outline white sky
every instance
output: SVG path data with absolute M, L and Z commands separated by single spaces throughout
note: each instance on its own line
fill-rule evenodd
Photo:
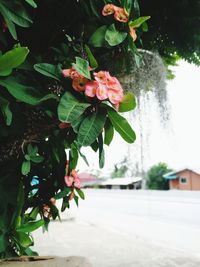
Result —
M 147 152 L 148 156 L 145 161 L 145 167 L 148 168 L 159 162 L 165 162 L 173 169 L 185 167 L 192 168 L 200 168 L 200 107 L 200 68 L 180 60 L 178 67 L 174 67 L 176 77 L 173 81 L 169 81 L 167 88 L 169 96 L 169 103 L 171 107 L 171 119 L 167 130 L 161 127 L 156 113 L 152 111 L 152 116 L 150 124 L 151 127 L 151 131 L 149 139 L 149 150 Z M 109 169 L 113 169 L 114 164 L 121 161 L 127 153 L 127 146 L 123 140 L 116 134 L 113 142 L 107 150 L 106 148 L 106 163 L 103 172 L 106 173 Z M 96 154 L 90 149 L 84 149 L 83 151 L 87 157 L 90 164 L 90 169 L 98 169 L 98 154 Z M 82 171 L 89 168 L 80 159 L 79 166 L 79 170 Z M 143 135 L 148 134 L 144 132 Z

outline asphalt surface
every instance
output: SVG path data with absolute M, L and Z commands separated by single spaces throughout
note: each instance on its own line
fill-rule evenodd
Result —
M 51 223 L 49 232 L 42 235 L 40 230 L 35 233 L 35 249 L 39 251 L 41 255 L 74 256 L 74 255 L 87 257 L 94 267 L 175 267 L 179 266 L 188 267 L 200 267 L 200 192 L 166 191 L 168 192 L 152 191 L 110 190 L 85 190 L 86 200 L 81 202 L 78 210 L 73 204 L 71 209 L 62 214 L 62 222 L 56 221 Z

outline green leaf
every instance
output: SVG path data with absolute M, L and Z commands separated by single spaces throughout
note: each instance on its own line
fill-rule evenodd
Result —
M 30 213 L 28 217 L 29 217 L 29 220 L 36 220 L 37 216 L 39 212 L 39 207 L 34 207 Z
M 26 160 L 29 161 L 30 161 L 30 156 L 26 154 L 25 157 Z
M 89 79 L 91 79 L 91 75 L 89 69 L 89 65 L 88 61 L 79 57 L 76 57 L 76 63 L 73 63 L 72 66 L 76 69 L 78 73 L 85 77 Z
M 51 64 L 45 63 L 37 63 L 39 64 L 35 64 L 34 67 L 35 70 L 43 75 L 57 80 L 60 81 L 62 77 L 61 72 L 58 67 L 59 66 Z
M 38 7 L 37 6 L 37 5 L 34 0 L 25 0 L 26 2 L 34 8 Z
M 108 147 L 109 146 L 113 139 L 114 133 L 114 129 L 112 124 L 108 118 L 107 118 L 104 128 L 105 133 L 104 140 L 104 145 L 105 143 Z
M 0 81 L 0 85 L 4 87 L 8 90 L 10 94 L 18 100 L 25 103 L 32 105 L 37 105 L 44 101 L 51 99 L 58 99 L 56 95 L 52 94 L 44 95 L 46 96 L 41 96 L 38 91 L 35 88 L 23 85 L 18 83 L 12 78 L 7 78 L 9 79 L 1 80 Z
M 75 120 L 71 122 L 72 127 L 75 133 L 78 133 L 80 126 L 83 121 L 85 117 L 82 113 L 82 115 L 80 117 Z
M 97 68 L 98 66 L 98 64 L 95 58 L 90 49 L 87 45 L 85 45 L 85 49 L 89 60 L 90 66 L 93 68 Z
M 133 93 L 130 92 L 125 95 L 124 96 L 122 100 L 122 102 L 120 102 L 119 108 L 119 112 L 125 112 L 133 110 L 136 106 L 136 99 Z
M 3 76 L 8 72 L 8 75 L 12 70 L 12 69 L 17 67 L 24 62 L 29 52 L 28 48 L 24 47 L 17 47 L 5 53 L 4 55 L 0 56 L 0 75 L 4 75 Z
M 61 199 L 67 196 L 71 190 L 70 188 L 66 187 L 63 189 L 64 190 L 60 192 L 55 195 L 54 197 L 56 200 Z
M 141 25 L 142 24 L 146 21 L 150 19 L 152 17 L 148 16 L 142 16 L 144 17 L 139 17 L 139 18 L 133 21 L 131 21 L 129 22 L 129 26 L 136 28 L 140 27 Z
M 17 197 L 16 208 L 14 213 L 13 214 L 11 222 L 11 226 L 15 229 L 17 227 L 19 220 L 19 218 L 21 214 L 24 203 L 24 197 L 25 199 L 24 192 L 24 188 L 22 182 L 20 182 L 19 185 L 18 193 Z
M 138 54 L 137 48 L 132 37 L 129 35 L 128 38 L 128 46 L 132 54 L 135 55 L 137 52 Z
M 145 21 L 142 25 L 142 31 L 144 32 L 148 32 L 148 25 Z
M 23 175 L 27 175 L 30 171 L 31 167 L 31 165 L 30 161 L 25 160 L 25 162 L 24 160 L 22 166 L 21 171 Z
M 85 196 L 83 191 L 81 189 L 77 189 L 76 187 L 76 191 L 81 199 L 85 200 Z
M 40 220 L 33 222 L 29 222 L 20 226 L 20 227 L 15 230 L 18 232 L 29 233 L 34 231 L 40 227 L 44 225 L 44 220 L 40 219 L 42 220 Z
M 75 204 L 76 202 L 77 208 L 79 205 L 79 200 L 78 196 L 75 195 L 74 198 Z
M 0 108 L 5 119 L 7 127 L 8 126 L 10 126 L 12 122 L 12 113 L 10 109 L 10 104 L 8 100 L 2 97 L 0 97 Z
M 39 254 L 38 253 L 34 251 L 29 248 L 28 247 L 25 251 L 26 255 L 29 256 L 39 256 Z
M 66 92 L 62 97 L 58 106 L 58 117 L 60 121 L 65 122 L 71 122 L 75 123 L 75 122 L 84 112 L 86 108 L 90 106 L 90 104 L 84 103 L 80 103 L 70 92 Z
M 99 110 L 99 111 L 95 113 L 90 116 L 86 117 L 82 123 L 79 129 L 77 140 L 80 147 L 83 146 L 88 146 L 92 144 L 96 139 L 99 135 L 100 133 L 103 129 L 105 123 L 106 117 L 106 112 L 103 110 Z
M 136 137 L 135 133 L 125 118 L 124 118 L 120 115 L 113 109 L 109 107 L 108 108 L 108 114 L 109 118 L 111 121 L 115 129 L 121 136 L 125 141 L 129 143 L 133 143 L 135 141 Z
M 88 161 L 86 157 L 80 150 L 80 148 L 79 150 L 77 146 L 77 149 L 79 153 L 79 154 L 86 164 L 88 167 L 89 165 Z
M 51 212 L 53 220 L 54 220 L 58 217 L 60 219 L 59 211 L 57 207 L 53 205 L 51 205 Z
M 112 24 L 107 30 L 105 35 L 105 39 L 108 43 L 110 46 L 114 46 L 118 45 L 124 41 L 127 36 L 127 33 L 125 32 L 121 32 L 116 29 L 114 24 Z
M 129 15 L 130 13 L 132 8 L 133 2 L 132 0 L 124 0 L 123 3 L 124 8 Z
M 91 149 L 92 147 L 93 151 L 97 152 L 99 148 L 99 145 L 97 140 L 95 140 L 91 145 Z
M 102 26 L 95 31 L 92 35 L 89 41 L 89 43 L 95 47 L 104 47 L 105 45 L 105 35 L 107 30 L 107 26 L 103 25 L 105 26 Z
M 8 29 L 10 33 L 14 39 L 15 40 L 17 40 L 17 36 L 15 24 L 5 16 L 4 17 L 5 22 L 8 27 Z M 1 12 L 3 16 L 3 13 L 1 9 L 0 10 L 0 14 Z
M 103 146 L 104 142 L 103 144 L 103 137 L 101 133 L 98 138 L 99 150 L 99 167 L 102 168 L 104 167 L 105 161 L 105 155 Z
M 97 8 L 97 5 L 95 5 L 95 1 L 93 0 L 89 0 L 91 9 L 93 14 L 98 18 L 100 18 L 101 14 Z
M 32 156 L 36 154 L 37 152 L 38 154 L 38 147 L 36 146 L 31 145 L 33 144 L 29 144 L 27 148 L 27 151 L 30 156 Z
M 77 165 L 78 161 L 79 155 L 78 151 L 74 145 L 72 144 L 70 152 L 70 167 L 71 169 L 75 169 Z
M 140 11 L 139 0 L 134 0 L 134 5 L 133 3 L 134 9 L 134 13 L 136 17 L 139 17 L 140 15 Z
M 44 157 L 39 155 L 34 155 L 36 156 L 30 156 L 30 160 L 35 163 L 42 163 L 40 162 L 44 161 Z
M 8 246 L 8 240 L 7 242 L 6 238 L 4 234 L 0 234 L 0 253 L 5 251 Z
M 29 236 L 28 234 L 21 232 L 15 232 L 14 237 L 17 242 L 21 247 L 26 248 L 32 245 L 33 245 L 33 241 L 32 240 Z
M 19 4 L 17 5 L 13 5 L 7 1 L 3 1 L 1 0 L 0 5 L 0 12 L 2 13 L 3 17 L 8 19 L 19 26 L 24 27 L 29 27 L 32 22 L 31 18 L 30 17 L 26 11 L 23 7 L 23 6 Z
M 61 210 L 61 212 L 64 212 L 66 208 L 70 208 L 70 206 L 69 202 L 68 197 L 64 197 L 63 200 Z

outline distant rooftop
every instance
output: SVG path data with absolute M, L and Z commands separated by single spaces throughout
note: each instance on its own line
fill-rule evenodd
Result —
M 142 181 L 142 178 L 140 177 L 135 177 L 131 178 L 129 177 L 127 178 L 115 178 L 109 179 L 103 182 L 101 185 L 126 185 L 133 184 L 137 182 Z
M 175 171 L 169 172 L 164 175 L 163 174 L 163 178 L 170 180 L 176 179 L 177 178 L 177 174 L 178 174 L 184 171 L 189 170 L 187 171 L 192 171 L 200 175 L 200 169 L 194 169 L 185 168 Z

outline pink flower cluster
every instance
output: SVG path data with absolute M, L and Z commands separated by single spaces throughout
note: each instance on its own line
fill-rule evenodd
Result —
M 128 21 L 128 17 L 129 15 L 124 8 L 118 7 L 112 4 L 106 4 L 103 9 L 102 11 L 102 15 L 105 16 L 111 15 L 114 14 L 114 19 L 117 21 L 125 23 Z
M 78 176 L 77 172 L 74 170 L 72 170 L 69 176 L 67 175 L 64 177 L 66 185 L 69 187 L 70 187 L 74 186 L 75 188 L 80 189 L 81 185 L 81 182 L 79 177 Z
M 109 72 L 105 71 L 100 71 L 96 73 L 94 73 L 95 80 L 87 82 L 85 86 L 85 94 L 90 97 L 95 97 L 95 96 L 100 100 L 104 100 L 109 99 L 110 102 L 115 105 L 115 109 L 118 110 L 119 104 L 122 101 L 123 97 L 123 90 L 121 85 L 117 78 L 110 75 Z
M 119 104 L 122 100 L 123 96 L 123 90 L 121 85 L 117 78 L 110 75 L 110 73 L 106 71 L 101 71 L 94 73 L 94 77 L 95 79 L 90 81 L 86 78 L 81 75 L 73 68 L 69 69 L 64 69 L 62 74 L 66 77 L 70 77 L 73 81 L 72 86 L 76 91 L 83 92 L 89 97 L 94 97 L 96 96 L 100 101 L 108 99 L 112 104 L 114 104 L 116 110 L 118 110 Z

